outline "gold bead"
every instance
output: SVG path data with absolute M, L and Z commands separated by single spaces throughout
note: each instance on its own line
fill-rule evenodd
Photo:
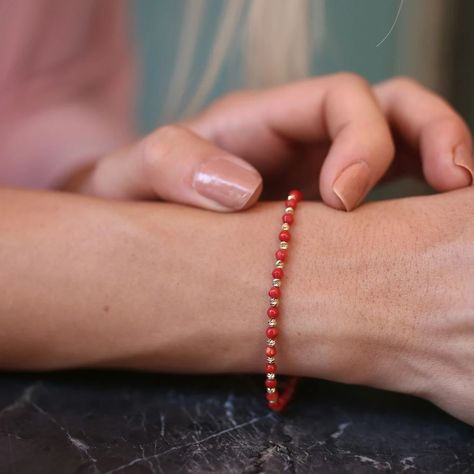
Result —
M 269 319 L 268 322 L 268 326 L 271 327 L 276 327 L 277 325 L 277 320 L 275 319 Z
M 267 388 L 267 393 L 275 393 L 276 389 L 277 388 Z
M 283 269 L 284 267 L 284 262 L 281 260 L 277 260 L 275 263 L 275 267 L 278 268 Z
M 276 340 L 272 339 L 267 339 L 267 346 L 272 347 L 274 347 L 276 344 Z
M 288 242 L 282 241 L 280 243 L 280 249 L 286 249 L 284 250 L 288 249 Z
M 270 306 L 275 307 L 277 307 L 279 304 L 279 299 L 275 298 L 270 298 Z
M 294 214 L 294 208 L 290 207 L 288 207 L 285 209 L 285 213 L 290 214 Z
M 280 287 L 281 283 L 281 280 L 276 278 L 272 280 L 272 286 L 276 287 Z
M 275 358 L 273 357 L 267 357 L 267 363 L 272 364 L 275 360 Z
M 266 374 L 267 378 L 267 379 L 271 380 L 275 379 L 275 373 L 268 373 Z
M 287 231 L 290 229 L 290 225 L 287 223 L 283 223 L 281 227 L 282 230 Z

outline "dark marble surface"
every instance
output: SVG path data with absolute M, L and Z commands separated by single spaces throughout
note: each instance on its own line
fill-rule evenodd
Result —
M 297 396 L 285 415 L 270 414 L 262 400 L 262 377 L 248 376 L 185 377 L 102 372 L 70 372 L 51 374 L 0 374 L 0 474 L 81 474 L 202 473 L 369 473 L 373 472 L 436 473 L 474 473 L 474 429 L 444 414 L 429 404 L 412 398 L 355 387 L 350 387 L 304 379 L 298 389 Z

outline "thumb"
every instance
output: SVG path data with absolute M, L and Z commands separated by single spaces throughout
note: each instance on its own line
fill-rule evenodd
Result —
M 262 179 L 258 171 L 245 161 L 219 148 L 187 129 L 176 125 L 168 125 L 158 129 L 132 146 L 102 158 L 83 185 L 81 191 L 101 197 L 123 199 L 149 199 L 160 198 L 167 201 L 195 206 L 216 211 L 228 211 L 245 209 L 253 205 L 261 194 L 262 186 Z

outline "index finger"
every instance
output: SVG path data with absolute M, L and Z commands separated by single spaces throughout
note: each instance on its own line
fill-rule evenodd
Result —
M 274 132 L 280 136 L 301 143 L 312 143 L 324 140 L 331 140 L 332 144 L 322 167 L 319 181 L 320 193 L 323 200 L 332 207 L 349 211 L 356 207 L 387 170 L 394 156 L 394 145 L 388 124 L 369 84 L 362 78 L 353 74 L 344 73 L 310 80 L 285 86 L 268 91 L 261 101 L 265 103 L 265 119 Z

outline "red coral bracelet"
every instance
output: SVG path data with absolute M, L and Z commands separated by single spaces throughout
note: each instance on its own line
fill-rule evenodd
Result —
M 276 341 L 278 335 L 277 320 L 280 315 L 279 308 L 279 302 L 281 294 L 281 281 L 284 275 L 283 269 L 287 258 L 289 242 L 291 238 L 290 227 L 294 220 L 294 214 L 298 204 L 303 198 L 302 193 L 298 190 L 291 190 L 285 203 L 286 207 L 282 219 L 283 223 L 279 235 L 279 248 L 275 254 L 276 259 L 275 266 L 272 272 L 272 286 L 267 294 L 270 296 L 270 306 L 267 311 L 268 321 L 268 328 L 266 329 L 267 345 L 265 353 L 267 362 L 266 367 L 266 377 L 265 384 L 267 392 L 266 397 L 270 409 L 274 411 L 280 412 L 284 410 L 293 395 L 299 377 L 289 377 L 286 386 L 280 395 L 279 390 L 278 392 L 276 374 L 277 368 L 275 361 L 277 352 Z

